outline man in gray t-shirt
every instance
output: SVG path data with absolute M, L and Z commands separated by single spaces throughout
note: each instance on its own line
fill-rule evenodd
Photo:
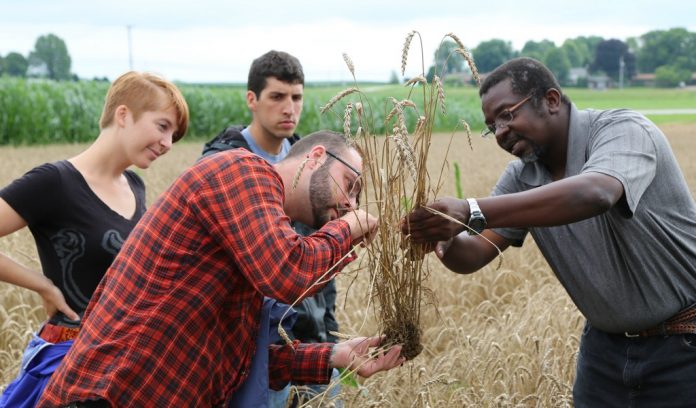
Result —
M 529 231 L 564 288 L 588 321 L 581 340 L 574 391 L 575 407 L 618 406 L 654 406 L 667 403 L 688 407 L 696 398 L 696 308 L 692 308 L 696 301 L 696 205 L 663 133 L 645 117 L 630 110 L 578 110 L 564 94 L 550 71 L 535 59 L 517 58 L 491 72 L 480 88 L 482 107 L 487 126 L 483 134 L 494 136 L 501 148 L 520 158 L 507 166 L 489 198 L 460 200 L 445 198 L 428 205 L 462 222 L 455 223 L 421 209 L 413 212 L 404 228 L 414 242 L 437 244 L 434 250 L 446 267 L 460 273 L 472 273 L 492 261 L 499 253 L 484 237 L 503 250 L 510 246 L 520 246 Z

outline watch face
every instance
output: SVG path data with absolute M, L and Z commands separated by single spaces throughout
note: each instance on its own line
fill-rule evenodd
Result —
M 470 219 L 469 223 L 469 227 L 479 233 L 483 231 L 485 229 L 486 223 L 485 218 L 481 217 L 475 217 Z

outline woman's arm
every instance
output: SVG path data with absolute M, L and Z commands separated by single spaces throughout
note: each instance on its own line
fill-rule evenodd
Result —
M 5 282 L 37 292 L 42 298 L 47 313 L 50 317 L 58 311 L 62 311 L 68 318 L 78 321 L 79 317 L 67 304 L 64 297 L 59 289 L 54 285 L 52 281 L 40 273 L 30 269 L 18 263 L 0 252 L 0 281 Z M 4 200 L 0 197 L 0 237 L 6 236 L 23 228 L 27 225 L 24 219 Z

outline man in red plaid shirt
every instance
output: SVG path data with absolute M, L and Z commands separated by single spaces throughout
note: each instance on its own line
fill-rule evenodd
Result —
M 339 133 L 317 132 L 295 143 L 286 159 L 271 167 L 264 159 L 238 148 L 208 156 L 183 173 L 142 218 L 130 235 L 97 289 L 87 309 L 77 340 L 46 388 L 39 407 L 90 406 L 137 407 L 211 407 L 223 405 L 248 375 L 264 295 L 289 303 L 320 290 L 322 285 L 312 286 L 324 273 L 339 263 L 322 281 L 326 282 L 351 259 L 351 247 L 362 242 L 376 229 L 377 219 L 356 207 L 361 185 L 362 158 Z M 360 338 L 337 344 L 298 344 L 269 347 L 270 386 L 278 390 L 291 380 L 296 383 L 328 383 L 333 367 L 356 369 L 364 377 L 402 364 L 399 345 L 371 359 L 368 350 L 379 345 L 381 338 Z M 306 238 L 296 234 L 289 225 L 290 218 L 321 229 Z

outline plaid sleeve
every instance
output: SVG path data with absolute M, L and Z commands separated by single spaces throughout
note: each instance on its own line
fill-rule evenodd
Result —
M 281 389 L 290 381 L 296 384 L 326 384 L 330 383 L 332 368 L 329 363 L 333 344 L 323 343 L 300 343 L 296 339 L 293 343 L 294 350 L 288 345 L 269 345 L 269 380 L 270 388 L 276 390 Z
M 205 183 L 193 196 L 190 205 L 212 237 L 233 258 L 238 269 L 257 291 L 268 297 L 290 304 L 304 294 L 308 296 L 318 291 L 321 287 L 312 285 L 349 251 L 351 242 L 349 225 L 343 220 L 334 220 L 309 237 L 302 237 L 293 230 L 283 207 L 285 194 L 281 178 L 268 163 L 254 155 L 226 155 L 222 152 L 203 161 L 203 165 L 218 165 L 216 170 L 207 172 L 209 176 Z M 331 277 L 342 268 L 337 267 L 326 278 Z

